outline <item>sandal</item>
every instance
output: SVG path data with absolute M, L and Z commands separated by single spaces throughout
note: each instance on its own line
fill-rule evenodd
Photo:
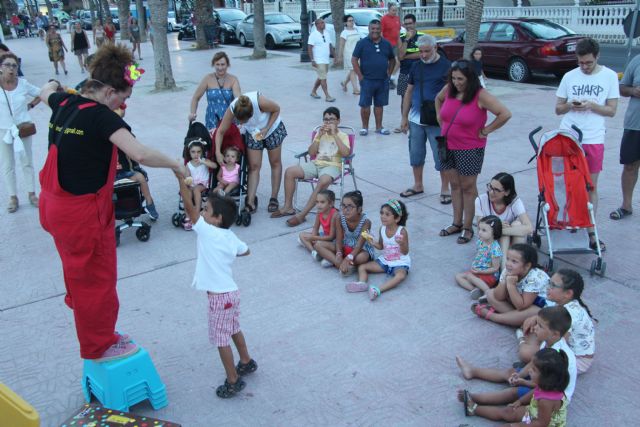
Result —
M 590 240 L 589 244 L 589 248 L 594 251 L 597 251 L 597 246 L 598 246 L 595 239 L 595 232 L 589 232 L 588 235 Z M 600 240 L 599 239 L 600 252 L 605 252 L 606 250 L 606 245 Z
M 457 243 L 460 244 L 465 244 L 469 242 L 473 237 L 475 232 L 471 229 L 464 228 L 462 229 L 462 233 L 457 239 Z M 471 234 L 467 236 L 466 237 L 467 232 Z
M 468 390 L 464 390 L 463 392 L 463 396 L 464 412 L 466 417 L 475 415 L 475 411 L 478 405 L 474 402 L 470 409 L 469 404 L 470 396 Z
M 237 393 L 241 391 L 247 384 L 239 376 L 237 380 L 234 384 L 229 383 L 225 378 L 225 383 L 216 389 L 216 395 L 221 398 L 228 398 L 232 397 Z
M 452 203 L 452 199 L 450 194 L 440 194 L 440 203 L 444 205 L 450 204 Z
M 294 210 L 289 212 L 285 212 L 278 210 L 277 210 L 271 214 L 270 217 L 271 218 L 281 218 L 287 216 L 291 216 L 296 214 L 296 211 Z
M 486 320 L 489 320 L 489 316 L 495 312 L 495 308 L 487 304 L 478 303 L 474 303 L 471 305 L 471 309 L 478 317 L 482 317 Z M 481 311 L 485 309 L 487 309 L 487 313 L 483 315 Z
M 299 225 L 306 221 L 306 219 L 301 219 L 296 215 L 287 220 L 286 223 L 289 227 L 294 227 Z
M 258 367 L 257 363 L 252 359 L 248 362 L 249 363 L 243 364 L 240 360 L 236 366 L 236 371 L 238 375 L 243 376 L 252 373 L 256 371 Z
M 390 135 L 390 131 L 388 129 L 384 128 L 379 128 L 381 129 L 376 129 L 375 132 L 376 134 L 385 135 Z
M 419 190 L 421 191 L 416 190 L 413 188 L 408 188 L 408 189 L 401 193 L 400 192 L 400 197 L 407 198 L 424 193 L 424 190 Z
M 341 85 L 343 91 L 346 92 L 347 92 L 347 86 L 345 82 L 340 82 L 340 86 Z
M 267 208 L 268 212 L 274 213 L 275 212 L 279 209 L 279 203 L 277 199 L 272 197 L 272 198 L 269 199 L 268 207 Z
M 621 207 L 611 212 L 609 216 L 611 220 L 619 220 L 631 215 L 634 213 Z
M 440 231 L 439 236 L 444 237 L 460 233 L 462 230 L 463 225 L 461 223 L 460 225 L 452 223 L 452 224 L 444 228 Z M 450 231 L 451 227 L 455 228 L 456 229 Z
M 345 287 L 346 291 L 350 293 L 363 292 L 368 291 L 369 287 L 367 283 L 360 281 L 349 282 Z
M 254 198 L 254 204 L 252 205 L 249 203 L 248 198 L 249 197 L 245 197 L 245 206 L 243 210 L 247 211 L 248 213 L 253 214 L 257 211 L 258 201 L 258 199 L 256 195 Z
M 359 135 L 363 136 L 367 136 L 368 134 L 368 130 L 364 128 L 362 128 L 361 130 L 360 128 Z
M 39 198 L 33 193 L 34 194 L 29 194 L 28 197 L 31 205 L 35 207 L 38 207 L 39 205 Z
M 19 205 L 18 198 L 14 196 L 13 195 L 10 199 L 7 209 L 8 213 L 15 213 L 18 209 Z

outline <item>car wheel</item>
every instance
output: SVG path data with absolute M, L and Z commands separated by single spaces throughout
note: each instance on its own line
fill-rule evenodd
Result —
M 529 80 L 531 76 L 530 70 L 525 61 L 521 58 L 513 58 L 509 64 L 507 72 L 508 74 L 508 78 L 512 81 L 521 83 Z
M 247 47 L 248 45 L 245 35 L 242 33 L 240 33 L 239 38 L 240 45 L 244 47 Z
M 271 50 L 276 48 L 276 44 L 274 39 L 271 35 L 267 35 L 266 37 L 265 44 L 266 49 L 270 49 Z

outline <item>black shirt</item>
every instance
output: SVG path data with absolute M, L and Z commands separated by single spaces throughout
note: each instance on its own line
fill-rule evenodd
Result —
M 49 96 L 48 102 L 52 110 L 51 122 L 53 121 L 63 100 L 68 99 L 67 104 L 55 124 L 49 122 L 49 146 L 55 143 L 58 134 L 73 110 L 77 109 L 78 105 L 91 103 L 96 105 L 83 108 L 73 120 L 62 137 L 58 146 L 58 178 L 60 186 L 66 191 L 76 195 L 95 193 L 106 183 L 112 155 L 113 145 L 109 140 L 112 134 L 121 128 L 130 129 L 128 125 L 114 112 L 104 105 L 78 95 L 72 95 L 65 93 L 55 93 Z

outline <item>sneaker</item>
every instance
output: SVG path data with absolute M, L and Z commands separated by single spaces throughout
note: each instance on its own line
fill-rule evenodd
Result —
M 370 300 L 373 301 L 381 294 L 380 290 L 376 287 L 372 287 L 374 286 L 370 287 L 369 286 L 368 292 Z
M 159 217 L 159 215 L 155 207 L 155 204 L 151 203 L 153 204 L 147 205 L 146 205 L 145 209 L 149 216 L 152 221 L 156 221 Z
M 320 263 L 320 265 L 324 268 L 329 268 L 335 266 L 331 262 L 325 259 L 322 259 Z
M 228 398 L 232 397 L 237 393 L 241 391 L 247 384 L 239 376 L 235 384 L 231 384 L 225 378 L 225 383 L 217 388 L 216 395 L 221 398 Z
M 346 291 L 351 293 L 368 291 L 369 287 L 366 282 L 358 281 L 356 282 L 352 282 L 348 283 L 345 287 Z
M 238 375 L 243 376 L 252 373 L 256 371 L 258 367 L 257 363 L 252 359 L 248 362 L 249 363 L 243 364 L 240 360 L 236 366 L 236 371 Z
M 323 258 L 318 254 L 316 250 L 312 250 L 311 253 L 312 258 L 316 261 L 320 262 Z
M 122 334 L 116 331 L 115 334 L 119 336 L 119 342 L 122 343 L 127 343 L 132 341 L 130 335 L 126 334 Z
M 135 343 L 129 342 L 124 342 L 120 340 L 115 344 L 114 344 L 107 349 L 100 358 L 93 360 L 96 362 L 106 362 L 114 360 L 128 357 L 136 353 L 140 349 Z
M 477 288 L 474 288 L 470 293 L 470 295 L 471 299 L 476 300 L 477 300 L 483 296 L 484 294 L 481 289 Z

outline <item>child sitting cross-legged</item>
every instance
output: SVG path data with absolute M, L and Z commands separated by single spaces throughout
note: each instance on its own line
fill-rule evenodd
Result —
M 565 337 L 569 346 L 576 355 L 578 375 L 584 373 L 591 367 L 595 350 L 595 330 L 593 322 L 598 320 L 593 318 L 589 309 L 581 299 L 584 283 L 582 276 L 576 271 L 569 269 L 561 269 L 552 276 L 547 294 L 547 305 L 556 305 L 565 307 L 572 318 L 570 330 Z M 532 316 L 523 323 L 522 329 L 517 329 L 516 334 L 519 340 L 519 356 L 524 363 L 529 362 L 539 347 L 540 341 L 535 333 L 536 316 Z
M 225 383 L 217 388 L 216 393 L 219 398 L 230 398 L 246 387 L 242 377 L 257 370 L 257 364 L 249 355 L 244 337 L 239 324 L 239 309 L 240 297 L 237 284 L 233 281 L 231 266 L 236 257 L 249 255 L 249 247 L 228 229 L 236 219 L 236 206 L 233 199 L 214 194 L 209 197 L 202 214 L 193 201 L 193 192 L 198 190 L 188 188 L 184 181 L 178 178 L 185 209 L 193 223 L 193 229 L 197 235 L 197 263 L 192 286 L 199 290 L 207 291 L 209 310 L 209 341 L 218 347 L 220 357 L 226 373 Z M 232 338 L 240 357 L 238 364 L 234 367 L 234 357 L 229 342 Z
M 359 292 L 368 291 L 370 300 L 375 300 L 380 294 L 397 286 L 405 279 L 408 274 L 411 264 L 409 253 L 409 240 L 407 231 L 405 227 L 408 215 L 405 204 L 400 201 L 393 199 L 382 205 L 380 212 L 382 226 L 379 231 L 379 237 L 377 241 L 366 230 L 361 233 L 362 237 L 372 246 L 384 252 L 376 260 L 361 264 L 358 268 L 359 281 L 346 284 L 346 292 Z M 367 286 L 368 273 L 386 273 L 390 278 L 380 286 Z
M 469 416 L 475 415 L 494 420 L 501 420 L 509 422 L 516 422 L 522 420 L 523 416 L 522 411 L 515 411 L 513 406 L 497 406 L 513 403 L 517 401 L 528 402 L 531 398 L 535 385 L 530 376 L 533 365 L 532 361 L 519 371 L 513 368 L 501 370 L 475 367 L 458 356 L 456 361 L 465 379 L 469 380 L 476 378 L 499 383 L 505 382 L 510 384 L 510 388 L 498 392 L 472 393 L 466 390 L 458 390 L 458 399 L 465 403 L 465 414 Z M 577 372 L 575 356 L 563 337 L 571 326 L 571 317 L 566 309 L 560 306 L 542 308 L 537 315 L 536 334 L 541 341 L 540 349 L 549 348 L 567 353 L 569 381 L 564 389 L 564 393 L 567 403 L 570 402 L 574 391 Z
M 337 209 L 334 207 L 335 201 L 335 193 L 327 189 L 319 191 L 316 197 L 317 216 L 311 231 L 304 231 L 299 234 L 299 243 L 309 250 L 313 258 L 317 261 L 322 261 L 322 257 L 318 253 L 315 248 L 316 243 L 321 241 L 332 242 L 335 240 L 336 232 L 334 217 L 337 213 Z

